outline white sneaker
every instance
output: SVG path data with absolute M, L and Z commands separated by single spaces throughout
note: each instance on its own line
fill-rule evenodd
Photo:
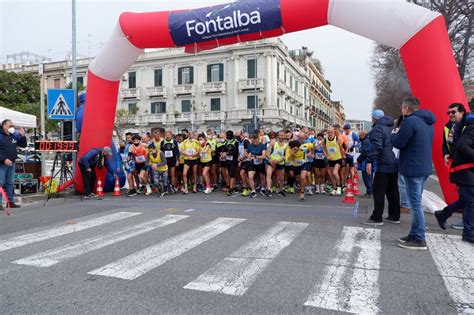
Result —
M 336 192 L 337 193 L 336 189 L 333 189 L 330 194 L 333 196 L 336 196 Z
M 148 196 L 152 195 L 153 192 L 151 188 L 149 186 L 146 188 L 146 192 L 145 195 Z
M 337 195 L 342 195 L 342 191 L 341 187 L 338 187 L 337 190 Z
M 321 186 L 317 185 L 315 187 L 315 192 L 316 194 L 320 194 L 321 192 L 320 191 L 320 187 Z
M 203 192 L 206 194 L 208 194 L 212 193 L 212 188 L 205 188 L 207 189 Z

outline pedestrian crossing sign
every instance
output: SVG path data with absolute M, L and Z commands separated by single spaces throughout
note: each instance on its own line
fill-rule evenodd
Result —
M 75 94 L 74 90 L 70 89 L 48 89 L 48 93 L 47 97 L 48 101 L 48 119 L 67 120 L 71 120 L 75 118 Z

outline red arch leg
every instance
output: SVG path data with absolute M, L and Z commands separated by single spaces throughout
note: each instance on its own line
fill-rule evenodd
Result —
M 448 204 L 454 202 L 458 198 L 455 185 L 449 183 L 449 172 L 443 161 L 441 148 L 444 125 L 447 119 L 445 113 L 448 105 L 455 102 L 467 104 L 463 88 L 453 55 L 451 44 L 448 37 L 443 17 L 439 17 L 427 26 L 402 47 L 401 54 L 412 90 L 414 95 L 420 99 L 423 107 L 432 111 L 437 118 L 433 148 L 433 160 L 445 199 Z

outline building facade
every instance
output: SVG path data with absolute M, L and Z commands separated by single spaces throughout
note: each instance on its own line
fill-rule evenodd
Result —
M 127 110 L 130 115 L 125 127 L 144 131 L 154 127 L 162 127 L 177 132 L 184 128 L 202 131 L 211 127 L 217 130 L 232 129 L 253 129 L 254 123 L 268 130 L 277 130 L 298 125 L 324 129 L 333 121 L 336 112 L 331 99 L 331 87 L 314 65 L 310 62 L 303 66 L 292 58 L 287 48 L 280 39 L 274 38 L 248 43 L 226 46 L 196 54 L 186 54 L 183 49 L 164 49 L 148 51 L 139 58 L 122 78 L 120 86 L 117 108 Z M 47 88 L 64 88 L 71 80 L 71 61 L 44 63 L 44 74 Z M 79 59 L 78 64 L 78 81 L 87 87 L 87 68 L 92 59 Z M 38 72 L 38 65 L 33 65 L 14 70 L 20 72 Z
M 346 120 L 345 123 L 350 124 L 352 129 L 352 130 L 359 131 L 357 132 L 362 131 L 369 132 L 372 128 L 372 123 L 368 121 L 362 120 L 348 119 L 350 120 Z

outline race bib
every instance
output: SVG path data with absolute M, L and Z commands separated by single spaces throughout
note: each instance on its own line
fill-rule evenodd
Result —
M 329 147 L 328 149 L 328 153 L 332 154 L 336 154 L 337 153 L 337 149 L 334 147 Z
M 195 149 L 190 148 L 186 149 L 187 156 L 188 155 L 195 155 L 196 152 Z
M 280 158 L 284 156 L 284 151 L 282 150 L 274 150 L 274 152 L 273 152 L 275 156 L 280 157 Z
M 174 156 L 173 151 L 165 151 L 165 157 L 168 158 L 172 158 Z
M 226 156 L 226 160 L 229 161 L 233 161 L 234 157 L 232 155 L 228 156 L 230 155 Z
M 325 158 L 325 157 L 324 153 L 315 153 L 315 159 L 320 160 L 324 160 Z
M 262 164 L 263 161 L 259 159 L 254 159 L 253 162 L 254 165 L 258 165 Z
M 207 152 L 201 152 L 200 155 L 201 158 L 204 159 L 207 157 Z
M 245 153 L 245 148 L 243 146 L 239 146 L 239 155 L 242 159 L 244 157 Z
M 145 163 L 146 161 L 146 160 L 145 156 L 141 155 L 140 156 L 136 156 L 136 158 L 135 158 L 138 163 Z
M 295 160 L 296 167 L 297 166 L 301 166 L 305 164 L 305 160 Z

